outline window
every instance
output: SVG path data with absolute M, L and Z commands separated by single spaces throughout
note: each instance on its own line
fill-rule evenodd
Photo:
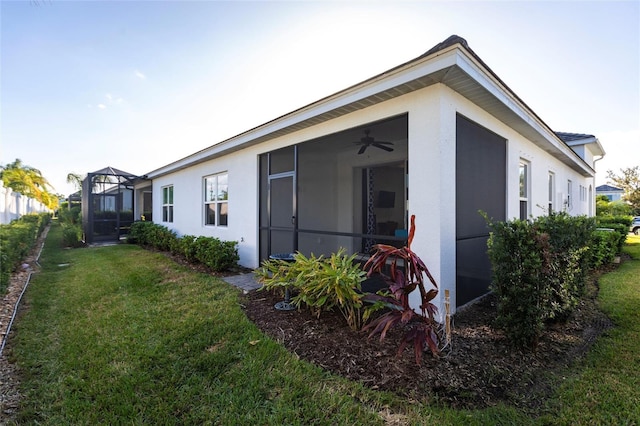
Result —
M 521 161 L 519 165 L 519 186 L 520 208 L 520 220 L 526 220 L 529 215 L 529 164 L 525 162 Z
M 205 225 L 220 226 L 228 226 L 228 175 L 225 173 L 204 177 L 204 191 Z
M 173 222 L 173 185 L 167 186 L 162 188 L 163 200 L 162 208 L 163 214 L 163 222 Z
M 587 189 L 585 186 L 581 185 L 580 186 L 580 201 L 582 202 L 586 202 L 587 200 Z
M 548 213 L 551 214 L 554 210 L 554 201 L 553 203 L 555 191 L 555 175 L 553 172 L 549 172 L 548 181 Z
M 571 210 L 573 201 L 572 192 L 572 182 L 573 181 L 569 180 L 567 182 L 567 199 L 566 201 L 567 209 Z

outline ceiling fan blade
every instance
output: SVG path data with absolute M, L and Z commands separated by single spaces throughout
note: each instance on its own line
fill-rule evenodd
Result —
M 360 149 L 359 148 L 358 154 L 360 154 L 364 153 L 368 145 L 364 144 L 363 144 Z
M 372 145 L 376 147 L 386 151 L 388 152 L 392 152 L 394 149 L 390 147 L 380 144 L 382 143 L 374 142 Z

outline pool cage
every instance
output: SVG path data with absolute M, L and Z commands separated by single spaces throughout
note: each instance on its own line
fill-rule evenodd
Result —
M 86 244 L 101 242 L 118 241 L 127 235 L 133 221 L 134 182 L 138 177 L 132 174 L 110 167 L 106 167 L 95 172 L 89 173 L 82 183 L 82 221 Z

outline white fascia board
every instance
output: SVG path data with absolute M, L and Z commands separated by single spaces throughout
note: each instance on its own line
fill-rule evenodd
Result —
M 431 56 L 413 61 L 330 96 L 226 140 L 211 146 L 189 156 L 148 173 L 148 178 L 155 178 L 237 150 L 257 139 L 261 138 L 311 119 L 320 115 L 362 100 L 370 96 L 429 75 L 456 64 L 456 46 L 437 52 L 435 58 Z
M 584 145 L 595 145 L 594 149 L 592 149 L 593 154 L 604 157 L 606 153 L 603 148 L 598 139 L 594 136 L 591 137 L 572 141 L 566 142 L 570 147 Z

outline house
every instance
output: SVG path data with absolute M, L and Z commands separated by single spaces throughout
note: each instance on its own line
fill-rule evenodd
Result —
M 624 194 L 624 190 L 610 185 L 601 185 L 596 187 L 596 195 L 602 195 L 607 197 L 609 201 L 620 201 Z
M 584 135 L 555 133 L 480 59 L 463 38 L 453 35 L 415 59 L 271 121 L 150 172 L 135 185 L 135 218 L 147 210 L 151 191 L 153 219 L 180 234 L 203 235 L 238 241 L 241 265 L 256 267 L 271 254 L 298 251 L 308 254 L 329 254 L 344 246 L 350 253 L 366 253 L 375 242 L 402 244 L 406 238 L 409 216 L 416 214 L 417 231 L 411 248 L 424 260 L 442 290 L 450 290 L 452 306 L 460 306 L 486 293 L 492 276 L 486 250 L 488 230 L 480 210 L 497 220 L 545 215 L 549 210 L 592 215 L 594 211 L 594 161 L 605 154 L 597 138 Z

